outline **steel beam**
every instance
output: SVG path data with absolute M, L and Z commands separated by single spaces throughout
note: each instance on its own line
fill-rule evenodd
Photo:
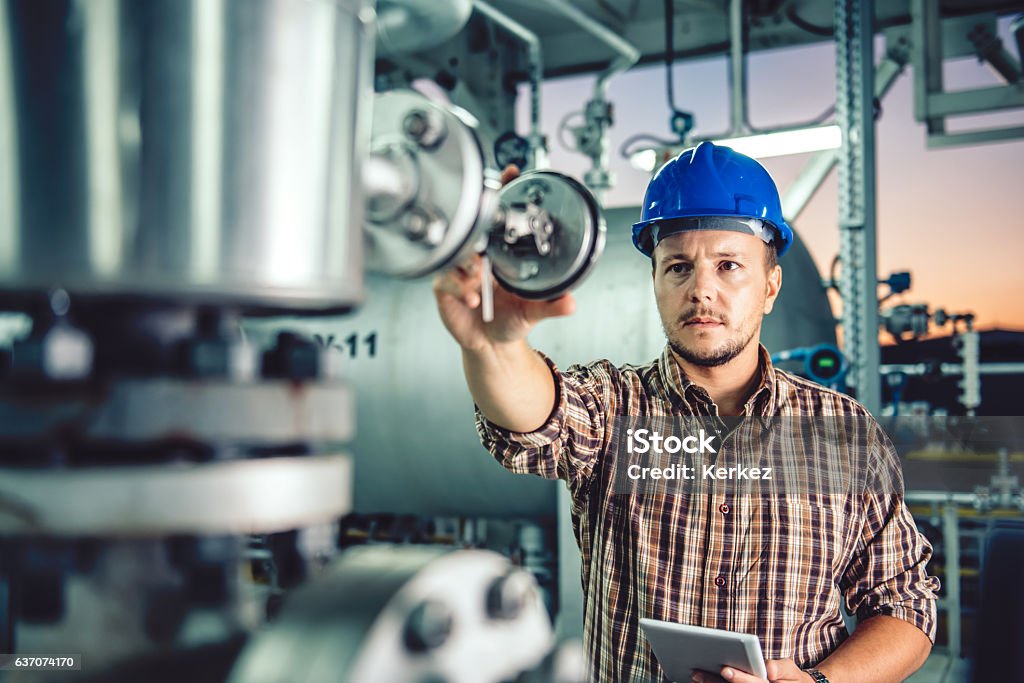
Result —
M 929 112 L 929 95 L 943 91 L 943 39 L 938 2 L 934 0 L 911 0 L 913 64 L 915 74 L 915 117 L 920 121 L 925 121 L 929 134 L 944 132 L 945 123 L 941 118 L 935 117 Z

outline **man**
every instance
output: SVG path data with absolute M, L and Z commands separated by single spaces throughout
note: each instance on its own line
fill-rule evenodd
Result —
M 544 318 L 571 314 L 574 304 L 570 295 L 551 302 L 526 301 L 498 289 L 493 323 L 480 322 L 480 269 L 472 264 L 436 279 L 435 291 L 442 320 L 462 348 L 465 377 L 478 408 L 477 424 L 485 447 L 509 470 L 565 480 L 572 494 L 574 525 L 583 556 L 586 643 L 596 681 L 666 680 L 637 625 L 641 616 L 757 634 L 762 642 L 770 681 L 828 681 L 835 683 L 903 680 L 926 660 L 934 637 L 936 580 L 924 571 L 931 552 L 904 505 L 898 473 L 894 495 L 865 490 L 836 507 L 778 495 L 759 505 L 711 485 L 703 495 L 642 496 L 623 493 L 617 466 L 620 417 L 748 416 L 768 419 L 822 415 L 871 419 L 853 399 L 775 369 L 759 340 L 763 314 L 770 313 L 781 287 L 781 269 L 776 262 L 792 241 L 772 179 L 756 161 L 725 148 L 703 143 L 666 164 L 648 186 L 641 221 L 634 226 L 634 245 L 652 260 L 653 290 L 669 344 L 659 359 L 647 365 L 617 367 L 602 361 L 561 371 L 525 341 L 531 327 Z M 694 672 L 694 680 L 745 683 L 763 680 L 727 667 L 715 672 Z M 870 447 L 872 461 L 894 461 L 891 444 L 875 434 Z M 859 624 L 849 638 L 838 609 L 842 598 L 857 615 Z M 829 445 L 812 441 L 804 450 L 812 456 Z

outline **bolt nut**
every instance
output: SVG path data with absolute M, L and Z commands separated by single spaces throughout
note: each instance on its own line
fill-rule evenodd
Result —
M 44 378 L 56 381 L 74 381 L 87 379 L 92 372 L 95 350 L 93 341 L 88 334 L 66 323 L 58 323 L 40 336 L 16 341 L 12 344 L 11 363 L 12 373 L 21 378 Z
M 181 342 L 177 349 L 177 364 L 179 373 L 186 377 L 201 378 L 211 378 L 228 377 L 230 372 L 230 356 L 231 346 L 229 340 L 222 338 L 193 338 Z
M 445 124 L 440 114 L 421 109 L 414 109 L 405 116 L 402 126 L 405 134 L 409 139 L 423 149 L 434 149 L 443 142 L 447 133 Z
M 58 287 L 50 293 L 49 298 L 50 307 L 55 316 L 60 317 L 67 315 L 70 308 L 71 302 L 70 297 L 67 291 Z
M 527 189 L 526 194 L 528 202 L 538 206 L 542 204 L 544 197 L 544 192 L 542 186 L 539 184 L 533 184 Z
M 281 332 L 278 336 L 274 347 L 264 352 L 262 360 L 262 375 L 269 379 L 289 379 L 293 380 L 314 379 L 320 377 L 321 351 L 316 343 L 291 332 Z
M 489 617 L 500 620 L 513 620 L 519 617 L 526 607 L 534 591 L 534 582 L 532 576 L 522 570 L 514 570 L 495 580 L 487 591 L 486 610 Z
M 417 208 L 413 208 L 406 213 L 403 219 L 404 229 L 407 235 L 412 239 L 419 240 L 426 236 L 430 223 L 430 218 L 423 212 Z
M 451 611 L 445 604 L 435 600 L 427 600 L 413 607 L 407 618 L 403 636 L 404 645 L 412 653 L 422 653 L 439 648 L 446 642 L 452 631 L 454 618 Z
M 519 279 L 525 281 L 538 275 L 540 271 L 540 267 L 538 263 L 534 261 L 522 261 L 519 266 Z

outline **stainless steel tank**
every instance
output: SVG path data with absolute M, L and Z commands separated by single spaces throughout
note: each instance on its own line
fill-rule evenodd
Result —
M 358 511 L 478 516 L 547 516 L 555 513 L 555 484 L 538 478 L 509 474 L 481 448 L 473 425 L 473 403 L 464 382 L 459 350 L 439 321 L 429 281 L 399 281 L 370 276 L 367 281 L 368 302 L 358 313 L 344 318 L 313 320 L 288 320 L 285 327 L 319 335 L 339 347 L 349 359 L 344 373 L 356 388 L 357 433 L 351 447 L 355 455 L 354 509 Z M 578 305 L 574 316 L 542 322 L 530 337 L 531 344 L 550 355 L 560 367 L 607 357 L 616 364 L 648 362 L 662 352 L 665 342 L 653 296 L 649 260 L 636 253 L 628 238 L 628 227 L 639 213 L 639 208 L 607 209 L 608 236 L 606 249 L 589 278 L 574 292 Z M 833 316 L 815 264 L 798 237 L 783 261 L 784 283 L 777 307 L 765 320 L 761 339 L 771 351 L 835 340 Z M 266 334 L 283 322 L 251 324 L 252 334 Z
M 0 0 L 0 289 L 4 308 L 22 308 L 36 293 L 60 286 L 79 298 L 129 295 L 142 299 L 294 311 L 344 310 L 361 300 L 362 208 L 356 174 L 369 131 L 368 106 L 372 100 L 373 10 L 370 0 Z

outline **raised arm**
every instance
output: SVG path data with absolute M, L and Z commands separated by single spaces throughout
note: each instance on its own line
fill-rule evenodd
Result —
M 434 290 L 442 321 L 462 349 L 464 371 L 471 394 L 484 416 L 494 424 L 514 432 L 531 432 L 541 428 L 555 407 L 556 392 L 553 376 L 547 364 L 526 342 L 526 337 L 535 324 L 544 318 L 568 315 L 574 310 L 575 302 L 570 294 L 551 301 L 531 301 L 513 295 L 494 283 L 494 320 L 484 324 L 480 310 L 481 296 L 481 259 L 477 256 L 472 261 L 438 276 L 434 282 Z

